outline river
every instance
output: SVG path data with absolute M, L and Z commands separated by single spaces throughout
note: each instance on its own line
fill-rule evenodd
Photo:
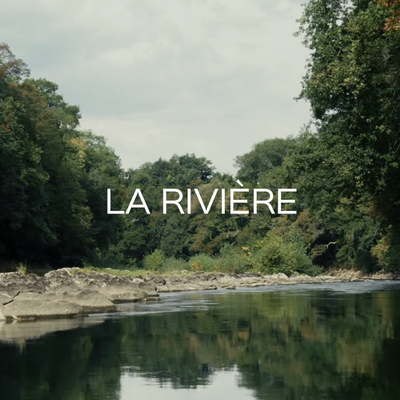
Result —
M 400 399 L 400 283 L 391 281 L 369 282 L 266 287 L 262 288 L 166 294 L 159 303 L 123 305 L 121 314 L 92 316 L 82 321 L 50 321 L 6 324 L 0 325 L 0 400 L 57 400 L 200 399 L 331 400 L 351 400 Z

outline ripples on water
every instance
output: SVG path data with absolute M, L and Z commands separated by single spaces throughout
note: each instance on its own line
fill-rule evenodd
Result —
M 285 286 L 203 292 L 163 294 L 162 301 L 156 303 L 120 305 L 121 314 L 96 316 L 82 320 L 46 321 L 34 323 L 0 325 L 0 400 L 87 399 L 221 399 L 311 400 L 330 399 L 347 400 L 400 399 L 400 282 L 380 282 Z

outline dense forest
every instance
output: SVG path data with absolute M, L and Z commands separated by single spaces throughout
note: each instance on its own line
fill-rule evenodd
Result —
M 0 259 L 4 266 L 14 262 L 31 266 L 52 268 L 89 265 L 122 269 L 173 270 L 216 270 L 228 272 L 260 271 L 264 273 L 281 271 L 290 274 L 294 271 L 315 274 L 332 267 L 355 267 L 371 271 L 380 269 L 397 270 L 400 253 L 400 184 L 398 179 L 400 163 L 400 0 L 352 1 L 310 0 L 305 6 L 298 34 L 311 51 L 298 99 L 309 101 L 313 119 L 295 137 L 269 139 L 254 145 L 250 152 L 236 157 L 237 177 L 216 171 L 210 160 L 193 154 L 177 155 L 125 171 L 118 157 L 103 138 L 79 129 L 80 108 L 68 104 L 58 92 L 57 85 L 44 79 L 32 79 L 26 63 L 16 58 L 6 43 L 0 43 Z M 215 191 L 225 189 L 226 199 L 217 196 L 208 215 L 197 196 L 190 198 L 191 213 L 181 214 L 176 206 L 162 213 L 163 188 L 177 188 L 184 193 L 195 187 L 206 205 Z M 276 195 L 278 188 L 296 188 L 297 192 L 285 197 L 295 199 L 295 204 L 286 205 L 297 214 L 272 214 L 268 207 L 262 205 L 254 214 L 252 196 L 256 188 L 268 188 Z M 238 189 L 237 178 L 249 189 L 248 203 L 235 206 L 250 213 L 235 215 L 221 212 L 221 202 L 229 203 L 230 188 Z M 151 212 L 134 208 L 129 214 L 107 215 L 107 190 L 112 190 L 112 210 L 126 210 L 136 189 L 140 189 Z M 276 196 L 270 204 L 276 209 Z

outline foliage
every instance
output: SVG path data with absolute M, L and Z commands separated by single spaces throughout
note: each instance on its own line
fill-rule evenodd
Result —
M 349 2 L 342 0 L 329 3 L 318 0 L 310 0 L 306 6 L 300 22 L 300 33 L 304 35 L 305 44 L 312 50 L 300 97 L 311 102 L 317 133 L 304 133 L 299 141 L 288 167 L 304 186 L 306 206 L 325 220 L 336 219 L 338 206 L 347 214 L 366 220 L 362 224 L 371 225 L 368 220 L 372 214 L 377 227 L 374 234 L 369 234 L 369 244 L 347 243 L 356 253 L 361 246 L 363 254 L 373 263 L 371 250 L 380 238 L 385 235 L 394 220 L 397 226 L 400 217 L 398 203 L 400 188 L 398 177 L 400 158 L 399 147 L 400 135 L 398 90 L 400 86 L 399 66 L 400 62 L 400 33 L 397 28 L 399 2 L 373 1 L 357 1 Z M 340 235 L 345 241 L 355 229 L 342 226 Z M 343 248 L 341 256 L 346 254 L 347 262 L 357 259 L 357 255 L 351 255 L 350 249 Z M 359 207 L 368 209 L 361 218 Z M 388 241 L 396 241 L 391 236 Z
M 276 138 L 271 140 L 265 140 L 254 145 L 252 151 L 241 156 L 236 157 L 235 162 L 235 166 L 239 168 L 237 176 L 240 179 L 246 182 L 257 184 L 259 181 L 260 175 L 274 168 L 282 165 L 283 161 L 289 150 L 292 140 L 291 138 L 285 139 Z
M 156 249 L 155 251 L 150 254 L 146 255 L 143 260 L 143 267 L 145 270 L 154 271 L 158 271 L 162 268 L 166 258 L 165 257 L 164 253 L 160 249 Z
M 6 45 L 2 44 L 0 48 L 0 233 L 0 256 L 37 263 L 51 263 L 56 266 L 71 265 L 81 265 L 86 260 L 94 258 L 96 248 L 104 249 L 117 240 L 120 229 L 120 218 L 110 219 L 102 206 L 108 186 L 121 187 L 123 172 L 118 158 L 101 137 L 77 130 L 80 116 L 78 107 L 68 105 L 57 91 L 57 85 L 42 79 L 24 79 L 28 74 L 25 64 L 15 58 Z
M 220 272 L 229 273 L 242 273 L 253 270 L 251 259 L 251 252 L 249 247 L 243 247 L 240 249 L 231 245 L 225 244 L 220 251 L 219 255 L 215 260 L 215 270 Z
M 110 269 L 129 270 L 133 271 L 138 269 L 138 262 L 134 259 L 125 259 L 122 253 L 116 251 L 115 246 L 109 246 L 111 247 L 104 250 L 97 249 L 95 255 L 93 259 L 93 265 L 100 269 Z
M 281 272 L 290 275 L 294 272 L 299 272 L 306 273 L 310 270 L 314 271 L 312 261 L 306 252 L 304 241 L 300 234 L 294 230 L 292 230 L 286 239 L 276 235 L 271 232 L 262 240 L 257 243 L 259 250 L 256 258 L 255 265 L 263 274 L 272 274 Z
M 189 263 L 190 266 L 193 271 L 204 271 L 208 272 L 216 270 L 215 269 L 215 261 L 213 257 L 207 254 L 199 254 L 190 258 Z
M 21 275 L 25 275 L 27 272 L 27 268 L 26 264 L 19 263 L 19 265 L 16 271 L 17 272 L 21 274 Z
M 79 130 L 80 109 L 65 102 L 56 84 L 45 79 L 31 79 L 26 65 L 14 56 L 7 45 L 0 43 L 0 260 L 7 262 L 27 261 L 29 265 L 76 266 L 90 265 L 125 270 L 144 268 L 153 271 L 170 271 L 175 270 L 241 272 L 249 271 L 317 274 L 334 265 L 362 268 L 368 271 L 398 269 L 400 218 L 400 184 L 397 178 L 400 164 L 400 102 L 398 94 L 400 87 L 400 8 L 398 0 L 354 1 L 310 0 L 305 6 L 299 30 L 311 53 L 299 98 L 310 102 L 314 118 L 296 137 L 268 139 L 254 145 L 251 151 L 236 157 L 237 177 L 217 172 L 209 159 L 192 154 L 176 155 L 124 171 L 119 158 L 102 137 Z M 278 216 L 262 204 L 254 215 L 252 193 L 256 188 L 269 188 L 275 195 L 270 205 L 277 210 L 277 188 L 296 188 L 294 209 L 298 214 Z M 246 215 L 221 214 L 223 188 L 225 204 L 229 205 L 229 190 L 237 186 L 236 179 L 240 179 L 249 190 Z M 112 188 L 112 209 L 125 211 L 135 190 L 140 188 L 151 212 L 135 209 L 128 215 L 107 215 L 107 188 Z M 163 214 L 162 193 L 164 188 L 177 188 L 185 194 L 182 203 L 185 215 L 172 205 Z M 206 205 L 216 189 L 218 194 L 209 212 L 205 214 L 200 201 L 192 190 L 196 188 Z M 192 189 L 190 204 L 186 195 L 188 189 Z
M 188 271 L 190 270 L 190 266 L 188 262 L 182 259 L 171 257 L 167 257 L 163 263 L 162 270 L 161 272 L 167 272 L 178 273 L 184 271 Z

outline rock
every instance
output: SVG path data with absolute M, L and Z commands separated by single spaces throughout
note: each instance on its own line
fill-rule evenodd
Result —
M 293 284 L 297 284 L 310 283 L 310 277 L 308 276 L 302 275 L 298 275 L 294 277 L 291 277 L 291 281 Z
M 277 279 L 284 280 L 290 279 L 289 278 L 286 274 L 282 273 L 278 273 L 277 275 Z
M 323 276 L 317 277 L 319 281 L 319 282 L 323 283 L 327 283 L 340 282 L 340 278 L 328 275 Z
M 30 300 L 35 300 L 44 302 L 47 301 L 52 301 L 56 300 L 55 296 L 53 294 L 43 293 L 27 292 L 23 292 L 18 294 L 18 295 L 14 297 L 13 301 Z
M 260 278 L 262 275 L 260 273 L 256 272 L 246 272 L 241 275 L 244 277 L 255 277 Z
M 16 272 L 11 272 L 7 273 L 0 273 L 0 292 L 8 295 L 11 297 L 13 297 L 22 291 L 42 293 L 46 292 L 46 283 L 44 279 L 34 274 L 23 274 Z
M 139 301 L 145 299 L 149 297 L 157 297 L 159 296 L 156 285 L 152 282 L 143 282 L 127 284 L 129 283 L 125 281 L 125 285 L 122 286 L 110 284 L 99 288 L 97 288 L 98 292 L 104 295 L 114 303 L 133 302 Z
M 65 301 L 71 302 L 80 305 L 83 309 L 84 313 L 93 313 L 114 312 L 116 311 L 116 307 L 110 299 L 102 294 L 95 291 L 87 290 L 81 290 L 76 292 L 66 292 L 61 296 L 59 298 Z
M 5 293 L 0 293 L 0 305 L 4 305 L 13 301 L 13 297 L 12 297 L 9 295 Z
M 133 291 L 132 288 L 127 288 L 122 290 L 118 290 L 114 288 L 106 288 L 108 289 L 103 289 L 102 293 L 115 304 L 121 303 L 134 302 L 140 301 L 153 296 L 150 296 L 147 292 L 143 291 L 136 291 L 138 290 Z M 158 296 L 158 294 L 155 295 Z
M 145 291 L 148 295 L 157 296 L 157 288 L 155 283 L 151 281 L 145 281 L 144 279 L 130 276 L 116 276 L 105 273 L 95 272 L 96 271 L 85 272 L 78 269 L 69 269 L 65 268 L 47 273 L 45 277 L 48 286 L 53 290 L 62 290 L 66 288 L 86 289 L 97 291 L 103 294 L 111 300 L 115 297 L 117 291 L 120 293 L 120 300 L 126 297 L 126 301 L 134 301 Z
M 55 301 L 53 300 L 49 301 L 45 299 L 39 300 L 38 299 L 34 300 L 18 300 L 18 299 L 2 307 L 2 313 L 6 319 L 14 319 L 18 320 L 25 319 L 35 319 L 58 318 L 64 318 L 75 317 L 84 315 L 83 308 L 77 304 L 70 303 L 65 301 Z
M 167 284 L 166 283 L 166 281 L 164 277 L 160 275 L 158 276 L 153 276 L 148 279 L 149 282 L 153 282 L 156 286 L 163 285 Z
M 137 282 L 137 287 L 141 290 L 145 291 L 150 296 L 154 296 L 158 297 L 158 292 L 156 283 L 151 281 L 143 281 L 138 283 Z M 165 284 L 165 279 L 164 282 L 161 284 Z M 136 283 L 135 286 L 136 288 Z
M 146 303 L 151 302 L 155 302 L 160 301 L 160 298 L 159 297 L 149 296 L 150 297 L 146 297 L 142 299 L 142 302 Z
M 78 305 L 82 307 L 84 313 L 91 313 L 114 312 L 116 311 L 116 306 L 105 296 L 95 291 L 87 290 L 79 290 L 75 291 L 50 291 L 44 294 L 30 293 L 21 293 L 14 299 L 19 300 L 27 300 L 50 301 L 64 301 Z
M 88 313 L 114 312 L 119 311 L 115 304 L 130 303 L 140 301 L 152 301 L 160 299 L 158 293 L 169 292 L 206 290 L 214 290 L 219 287 L 233 290 L 238 287 L 256 287 L 270 285 L 290 285 L 304 283 L 338 282 L 371 279 L 394 279 L 384 272 L 372 275 L 364 275 L 360 272 L 350 270 L 334 271 L 333 276 L 327 275 L 311 277 L 294 273 L 290 277 L 282 273 L 262 277 L 259 273 L 249 272 L 239 274 L 207 273 L 202 271 L 185 275 L 147 275 L 145 278 L 141 276 L 119 276 L 93 271 L 87 271 L 76 268 L 66 268 L 47 273 L 44 277 L 39 277 L 33 274 L 7 273 L 0 274 L 0 319 L 51 318 L 60 318 L 81 315 Z
M 227 275 L 223 275 L 223 276 L 217 278 L 216 281 L 218 286 L 224 288 L 232 287 L 236 287 L 237 285 L 237 280 L 231 276 Z
M 162 286 L 158 286 L 157 289 L 159 293 L 165 293 L 172 292 L 174 291 L 172 287 L 171 287 L 167 284 L 166 284 Z M 179 291 L 178 289 L 177 291 Z

